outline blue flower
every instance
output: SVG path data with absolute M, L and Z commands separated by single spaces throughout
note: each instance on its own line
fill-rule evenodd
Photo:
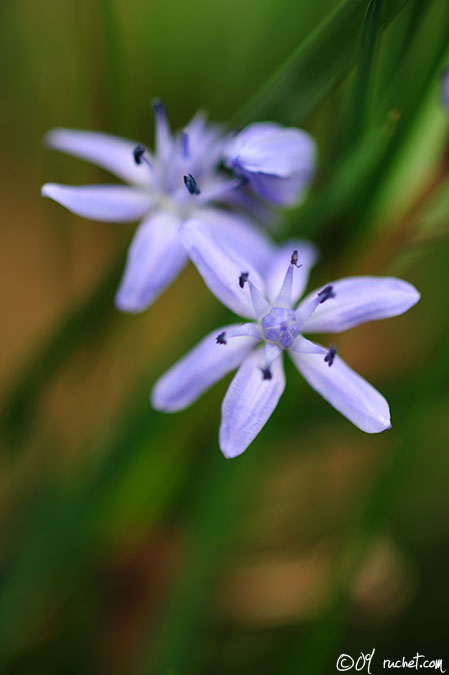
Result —
M 283 353 L 287 351 L 299 371 L 314 389 L 361 430 L 370 433 L 377 433 L 391 427 L 389 407 L 384 397 L 337 356 L 335 347 L 326 348 L 305 338 L 302 333 L 317 332 L 337 333 L 368 321 L 395 316 L 405 312 L 419 300 L 420 294 L 411 284 L 396 278 L 363 276 L 341 279 L 311 293 L 294 309 L 306 286 L 309 272 L 317 257 L 316 251 L 311 244 L 301 241 L 289 241 L 273 253 L 262 274 L 248 261 L 216 240 L 213 234 L 200 221 L 190 221 L 180 229 L 186 249 L 209 288 L 220 301 L 236 313 L 253 321 L 241 325 L 222 326 L 209 335 L 159 379 L 152 392 L 152 403 L 155 408 L 168 412 L 182 409 L 194 402 L 199 396 L 228 372 L 238 368 L 223 401 L 219 439 L 222 452 L 227 457 L 234 457 L 242 453 L 254 439 L 272 414 L 284 389 Z
M 255 266 L 263 262 L 271 250 L 271 240 L 241 212 L 242 194 L 242 179 L 218 172 L 226 141 L 220 129 L 207 123 L 203 115 L 197 114 L 180 134 L 172 134 L 163 105 L 156 101 L 154 108 L 156 127 L 155 150 L 154 155 L 143 146 L 108 134 L 55 128 L 46 135 L 48 146 L 95 163 L 130 184 L 71 186 L 49 183 L 42 186 L 42 194 L 58 202 L 73 212 L 87 218 L 113 222 L 141 220 L 129 249 L 126 268 L 116 296 L 116 304 L 119 309 L 130 312 L 139 312 L 148 307 L 178 275 L 188 260 L 188 255 L 179 236 L 179 226 L 188 219 L 198 218 L 232 248 L 247 250 Z
M 229 139 L 225 149 L 226 165 L 247 180 L 250 187 L 257 195 L 268 201 L 278 205 L 289 206 L 299 201 L 314 175 L 316 166 L 316 145 L 311 136 L 303 130 L 283 127 L 277 123 L 253 123 Z

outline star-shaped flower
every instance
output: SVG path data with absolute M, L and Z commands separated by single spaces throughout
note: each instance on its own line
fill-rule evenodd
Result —
M 116 304 L 122 311 L 139 312 L 148 307 L 178 275 L 187 262 L 188 254 L 179 235 L 180 225 L 194 217 L 208 226 L 217 238 L 235 250 L 245 250 L 256 267 L 264 263 L 271 250 L 271 240 L 249 217 L 248 210 L 258 216 L 264 206 L 250 195 L 246 173 L 239 168 L 234 174 L 220 169 L 231 140 L 218 127 L 207 123 L 203 115 L 197 114 L 179 134 L 172 134 L 164 107 L 160 101 L 153 105 L 156 123 L 155 154 L 140 144 L 103 133 L 58 129 L 51 130 L 46 138 L 49 146 L 95 163 L 130 184 L 71 186 L 49 183 L 42 186 L 42 194 L 58 202 L 76 214 L 93 219 L 114 222 L 141 220 L 129 249 L 126 269 L 116 296 Z M 284 146 L 276 145 L 264 149 L 264 166 L 272 163 L 275 174 L 283 160 L 278 156 L 284 152 Z M 309 158 L 298 154 L 295 161 L 289 160 L 290 167 L 307 165 Z M 257 140 L 252 140 L 253 153 L 257 147 Z M 296 130 L 288 130 L 289 136 Z
M 206 284 L 221 302 L 241 316 L 252 319 L 248 324 L 222 326 L 209 335 L 159 379 L 152 392 L 152 403 L 155 408 L 168 412 L 182 409 L 194 402 L 201 394 L 230 371 L 238 368 L 223 401 L 219 439 L 222 452 L 227 457 L 235 457 L 244 451 L 266 423 L 275 408 L 284 389 L 283 353 L 287 351 L 299 371 L 312 387 L 361 430 L 370 433 L 377 433 L 391 427 L 388 403 L 382 395 L 352 369 L 337 355 L 335 347 L 326 348 L 305 338 L 303 333 L 324 332 L 337 333 L 368 321 L 395 316 L 405 312 L 419 300 L 420 294 L 410 283 L 393 277 L 358 276 L 340 279 L 312 292 L 294 309 L 306 286 L 309 271 L 316 259 L 316 251 L 310 243 L 299 241 L 291 241 L 279 247 L 268 262 L 262 275 L 246 260 L 219 243 L 200 221 L 192 221 L 183 225 L 182 234 L 184 244 Z

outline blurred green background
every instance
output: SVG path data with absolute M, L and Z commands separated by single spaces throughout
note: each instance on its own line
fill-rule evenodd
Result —
M 280 675 L 334 673 L 338 654 L 376 650 L 379 660 L 423 653 L 430 658 L 448 658 L 449 376 L 449 115 L 441 101 L 441 71 L 449 61 L 449 6 L 446 0 L 251 0 L 216 3 L 199 0 L 2 0 L 0 5 L 2 246 L 0 252 L 2 328 L 0 379 L 2 390 L 0 500 L 0 672 L 10 674 L 62 674 Z M 356 328 L 335 338 L 342 356 L 388 397 L 394 428 L 376 437 L 362 434 L 324 401 L 288 366 L 288 388 L 269 424 L 241 458 L 225 461 L 217 445 L 220 402 L 230 377 L 181 414 L 164 416 L 151 410 L 147 396 L 156 378 L 226 314 L 191 266 L 151 309 L 140 316 L 122 316 L 113 307 L 113 297 L 134 226 L 91 223 L 38 196 L 44 180 L 66 183 L 101 182 L 105 175 L 93 166 L 43 149 L 42 136 L 52 126 L 105 130 L 150 143 L 153 133 L 148 101 L 157 94 L 165 101 L 174 127 L 182 126 L 199 106 L 231 126 L 263 118 L 302 126 L 316 136 L 320 151 L 319 174 L 304 204 L 287 215 L 286 231 L 316 240 L 323 254 L 310 286 L 355 273 L 403 276 L 422 291 L 422 301 L 405 316 Z

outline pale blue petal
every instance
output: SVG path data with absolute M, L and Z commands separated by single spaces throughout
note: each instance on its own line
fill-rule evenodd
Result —
M 266 282 L 268 297 L 271 302 L 274 302 L 280 290 L 287 270 L 290 264 L 292 254 L 294 250 L 298 250 L 298 264 L 302 266 L 293 270 L 292 295 L 292 304 L 294 305 L 302 295 L 307 285 L 310 272 L 318 257 L 318 252 L 315 246 L 309 242 L 302 240 L 288 240 L 276 249 L 270 260 L 267 270 L 266 277 Z
M 255 285 L 249 279 L 248 284 L 249 288 L 255 316 L 259 319 L 270 310 L 270 305 L 267 301 L 263 295 Z
M 294 205 L 300 202 L 312 178 L 313 174 L 304 172 L 304 174 L 297 174 L 288 178 L 281 178 L 264 174 L 249 174 L 249 183 L 254 192 L 262 198 L 276 205 L 285 207 Z
M 211 292 L 224 304 L 237 314 L 249 318 L 255 318 L 249 290 L 247 282 L 242 289 L 239 284 L 239 278 L 242 272 L 249 272 L 249 278 L 263 287 L 262 279 L 254 267 L 234 250 L 230 249 L 221 238 L 214 236 L 206 224 L 198 220 L 190 220 L 183 224 L 180 230 L 182 241 L 189 256 L 197 268 Z
M 293 345 L 288 350 L 297 353 L 314 354 L 321 354 L 324 356 L 327 354 L 328 350 L 320 345 L 313 342 L 300 335 L 295 341 Z
M 47 133 L 45 140 L 47 145 L 52 148 L 91 162 L 107 170 L 127 182 L 140 185 L 148 184 L 150 180 L 149 168 L 146 164 L 137 165 L 134 159 L 133 152 L 137 144 L 133 140 L 124 139 L 104 133 L 57 128 Z
M 236 337 L 247 336 L 257 340 L 261 340 L 262 336 L 260 328 L 257 323 L 245 323 L 247 324 L 240 325 L 232 329 L 229 333 L 229 337 Z
M 247 258 L 262 275 L 277 248 L 269 236 L 249 219 L 239 214 L 230 213 L 220 209 L 202 209 L 199 215 L 200 220 L 208 226 L 216 237 L 223 240 L 225 244 L 239 255 Z
M 323 354 L 310 354 L 289 352 L 299 371 L 312 387 L 319 393 L 335 408 L 352 422 L 355 426 L 368 433 L 378 433 L 391 427 L 389 408 L 388 404 L 384 397 L 365 380 L 351 369 L 340 357 L 336 356 L 331 367 L 324 360 Z
M 345 278 L 331 283 L 335 297 L 319 305 L 303 326 L 304 332 L 326 332 L 337 333 L 366 322 L 378 319 L 382 319 L 402 314 L 418 302 L 420 294 L 410 283 L 393 277 L 379 277 L 361 276 Z M 305 299 L 304 303 L 316 296 L 317 290 Z
M 217 336 L 222 333 L 226 334 L 238 326 L 228 325 L 215 330 L 206 337 L 187 354 L 166 372 L 156 383 L 151 394 L 151 401 L 154 408 L 168 412 L 180 410 L 192 404 L 197 398 L 229 372 L 237 368 L 243 360 L 254 348 L 255 344 L 253 339 L 248 337 L 241 337 L 230 340 L 225 344 L 218 344 L 216 340 Z
M 245 359 L 233 379 L 224 398 L 222 408 L 222 419 L 219 437 L 221 449 L 226 458 L 231 458 L 240 455 L 256 437 L 275 409 L 285 386 L 285 379 L 282 358 L 276 359 L 271 366 L 272 378 L 263 380 L 261 369 L 265 366 L 264 349 L 258 349 Z
M 266 342 L 264 347 L 265 351 L 265 366 L 270 367 L 273 361 L 279 357 L 283 351 L 283 350 L 278 344 Z
M 187 256 L 178 236 L 179 222 L 174 216 L 164 213 L 158 213 L 144 222 L 138 227 L 128 252 L 128 257 L 124 275 L 115 299 L 116 305 L 120 310 L 128 312 L 139 312 L 147 308 L 176 277 L 187 262 Z
M 71 186 L 49 183 L 45 183 L 41 189 L 41 194 L 52 199 L 65 207 L 77 215 L 94 220 L 112 222 L 123 222 L 139 220 L 149 211 L 154 204 L 154 200 L 150 194 L 139 189 L 121 185 L 101 185 Z
M 315 162 L 316 149 L 315 142 L 309 134 L 302 130 L 294 128 L 286 128 L 274 123 L 255 123 L 248 126 L 231 139 L 226 154 L 227 164 L 232 167 L 237 166 L 246 172 L 267 174 L 283 178 L 288 178 L 294 174 L 301 173 L 310 168 Z

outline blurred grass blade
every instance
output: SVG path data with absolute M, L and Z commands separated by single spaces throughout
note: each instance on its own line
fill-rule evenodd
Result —
M 40 346 L 23 369 L 22 375 L 15 384 L 8 397 L 7 402 L 0 416 L 0 435 L 13 449 L 24 442 L 29 431 L 40 394 L 44 388 L 82 341 L 86 339 L 94 331 L 104 327 L 104 322 L 107 317 L 112 317 L 115 311 L 113 301 L 114 293 L 123 269 L 125 256 L 122 252 L 113 263 L 91 295 L 63 317 L 56 329 Z
M 254 477 L 256 463 L 259 459 L 254 451 L 246 453 L 234 461 L 226 460 L 212 447 L 207 463 L 203 465 L 201 477 L 195 477 L 198 484 L 188 523 L 191 540 L 185 553 L 178 579 L 166 612 L 153 643 L 144 660 L 142 669 L 137 671 L 143 675 L 150 672 L 165 673 L 168 668 L 179 668 L 183 674 L 198 672 L 198 656 L 200 627 L 211 601 L 210 589 L 214 587 L 213 578 L 225 551 L 229 545 L 243 500 L 248 494 L 250 475 L 252 486 L 257 482 Z
M 347 137 L 348 143 L 355 141 L 361 135 L 367 124 L 368 111 L 370 106 L 373 86 L 374 74 L 378 56 L 380 39 L 382 28 L 382 20 L 384 9 L 384 0 L 370 0 L 361 32 L 360 45 L 354 85 L 354 95 L 349 117 L 350 121 Z
M 117 15 L 116 0 L 99 0 L 98 9 L 100 16 L 100 31 L 103 38 L 106 76 L 108 87 L 108 116 L 114 133 L 127 132 L 127 126 L 129 99 L 126 90 L 126 84 L 125 63 L 122 38 L 121 40 L 119 21 Z
M 298 230 L 304 235 L 319 241 L 328 236 L 330 232 L 324 230 L 335 217 L 348 207 L 354 197 L 376 172 L 379 164 L 383 159 L 389 147 L 397 127 L 397 119 L 392 115 L 381 127 L 377 126 L 363 136 L 356 144 L 351 146 L 337 161 L 326 183 L 310 196 L 302 206 L 288 214 L 288 221 L 292 230 Z M 336 234 L 334 226 L 332 234 Z
M 273 119 L 286 124 L 293 124 L 307 117 L 324 99 L 338 81 L 353 65 L 356 57 L 360 33 L 367 5 L 366 0 L 344 0 L 324 19 L 278 68 L 240 110 L 233 121 L 237 124 L 264 117 Z M 384 29 L 404 7 L 409 0 L 389 0 L 382 15 L 378 30 Z
M 409 472 L 413 471 L 415 465 L 413 453 L 420 452 L 426 445 L 428 417 L 424 414 L 447 388 L 447 376 L 449 372 L 449 343 L 445 337 L 449 327 L 446 319 L 446 329 L 430 368 L 419 375 L 415 383 L 402 398 L 401 404 L 408 412 L 409 425 L 402 429 L 396 448 L 390 448 L 374 480 L 369 493 L 360 506 L 353 509 L 355 518 L 349 531 L 340 561 L 335 570 L 334 586 L 330 594 L 330 603 L 320 618 L 306 631 L 298 648 L 288 657 L 285 671 L 286 675 L 295 675 L 299 672 L 305 672 L 309 675 L 323 675 L 332 665 L 332 657 L 338 654 L 338 643 L 343 634 L 345 620 L 350 607 L 352 582 L 364 559 L 370 544 L 383 529 L 394 506 L 400 497 L 402 488 L 406 485 Z

